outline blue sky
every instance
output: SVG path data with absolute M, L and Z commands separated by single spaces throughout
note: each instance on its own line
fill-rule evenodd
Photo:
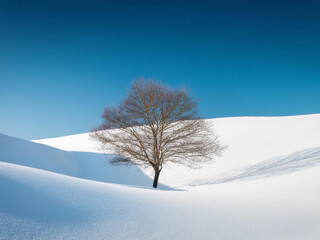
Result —
M 126 90 L 134 78 L 141 77 L 158 79 L 173 87 L 188 86 L 194 96 L 201 98 L 200 111 L 205 118 L 244 116 L 277 116 L 320 113 L 320 1 L 113 1 L 34 1 L 1 1 L 0 6 L 0 132 L 6 134 L 27 139 L 47 138 L 86 132 L 101 122 L 100 116 L 105 105 L 117 105 L 126 94 Z

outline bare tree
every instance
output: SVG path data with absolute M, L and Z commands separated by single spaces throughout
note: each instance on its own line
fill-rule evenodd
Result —
M 110 163 L 117 165 L 126 165 L 133 164 L 143 166 L 152 166 L 154 170 L 154 178 L 153 187 L 157 188 L 159 176 L 164 164 L 168 162 L 172 162 L 185 165 L 192 168 L 198 167 L 202 164 L 211 162 L 214 156 L 220 154 L 223 148 L 218 142 L 217 137 L 205 120 L 200 118 L 197 107 L 198 99 L 194 99 L 186 89 L 171 89 L 160 83 L 154 81 L 141 79 L 133 82 L 127 96 L 118 107 L 107 107 L 102 115 L 103 121 L 102 125 L 91 131 L 91 137 L 101 143 L 104 149 L 114 156 Z

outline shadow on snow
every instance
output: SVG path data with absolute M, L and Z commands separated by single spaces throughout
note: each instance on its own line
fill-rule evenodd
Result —
M 110 156 L 98 153 L 82 152 L 71 152 L 65 151 L 41 144 L 0 134 L 0 161 L 44 170 L 80 178 L 102 182 L 120 184 L 138 187 L 151 188 L 153 180 L 148 176 L 137 166 L 114 166 L 109 163 Z M 158 188 L 162 190 L 175 190 L 159 183 Z
M 306 149 L 301 151 L 295 152 L 291 154 L 279 157 L 275 157 L 261 162 L 255 165 L 253 165 L 231 172 L 220 177 L 214 179 L 198 180 L 190 184 L 190 186 L 204 185 L 209 184 L 216 184 L 220 183 L 231 182 L 239 180 L 252 179 L 263 178 L 278 175 L 290 173 L 318 165 L 320 164 L 320 146 L 315 148 Z

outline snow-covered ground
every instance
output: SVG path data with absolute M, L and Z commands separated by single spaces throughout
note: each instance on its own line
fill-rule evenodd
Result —
M 57 138 L 28 141 L 0 134 L 0 239 L 255 239 L 320 239 L 320 114 L 284 117 L 244 117 L 212 119 L 208 120 L 220 136 L 221 143 L 228 146 L 222 157 L 216 159 L 215 163 L 196 170 L 174 165 L 165 166 L 160 176 L 160 189 L 155 190 L 150 187 L 152 183 L 152 172 L 147 169 L 142 170 L 136 167 L 114 167 L 109 164 L 106 156 L 101 153 L 97 144 L 88 139 L 88 134 L 81 134 Z

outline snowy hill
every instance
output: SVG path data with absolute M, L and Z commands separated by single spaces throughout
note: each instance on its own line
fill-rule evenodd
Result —
M 0 147 L 1 145 L 0 157 L 1 161 L 44 170 L 76 177 L 86 179 L 112 183 L 125 184 L 137 186 L 149 186 L 151 179 L 147 176 L 138 168 L 133 166 L 129 167 L 122 166 L 114 167 L 108 163 L 108 155 L 88 152 L 78 152 L 66 151 L 58 149 L 41 144 L 15 138 L 0 134 Z
M 229 145 L 223 156 L 217 159 L 215 164 L 208 165 L 201 169 L 193 170 L 179 166 L 171 165 L 164 169 L 160 177 L 160 190 L 150 189 L 152 172 L 134 167 L 115 167 L 108 164 L 107 157 L 101 154 L 96 143 L 89 141 L 87 134 L 82 134 L 42 140 L 28 141 L 0 134 L 0 239 L 313 239 L 320 239 L 320 114 L 285 117 L 249 117 L 210 119 L 222 143 Z
M 210 164 L 198 170 L 191 170 L 187 168 L 179 166 L 171 166 L 162 172 L 159 181 L 170 186 L 185 185 L 199 178 L 208 178 L 259 163 L 275 157 L 279 157 L 312 148 L 320 147 L 320 114 L 314 114 L 308 115 L 284 117 L 244 117 L 226 118 L 210 119 L 208 120 L 213 126 L 220 138 L 221 143 L 228 146 L 228 147 L 221 158 L 217 158 L 215 164 Z M 87 133 L 56 138 L 36 140 L 34 142 L 40 143 L 67 151 L 79 151 L 99 153 L 100 151 L 99 146 L 93 142 L 89 140 Z

